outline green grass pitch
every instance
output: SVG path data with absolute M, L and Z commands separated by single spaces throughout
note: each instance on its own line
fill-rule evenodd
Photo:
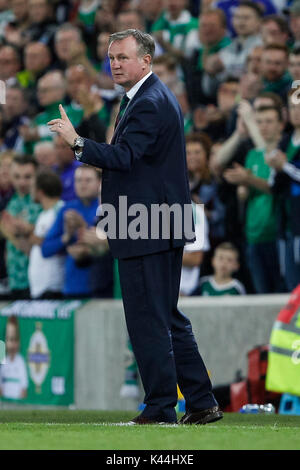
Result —
M 0 410 L 0 450 L 7 450 L 157 450 L 206 450 L 210 449 L 227 450 L 300 450 L 300 416 L 274 415 L 243 415 L 231 413 L 226 413 L 221 421 L 203 426 L 161 426 L 157 425 L 139 426 L 127 426 L 123 424 L 135 416 L 133 412 L 112 411 L 48 410 Z

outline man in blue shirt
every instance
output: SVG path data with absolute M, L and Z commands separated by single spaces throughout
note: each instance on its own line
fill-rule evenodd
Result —
M 59 253 L 63 254 L 67 254 L 65 268 L 65 280 L 63 290 L 64 296 L 75 297 L 86 297 L 92 294 L 90 278 L 91 267 L 81 267 L 76 263 L 84 253 L 84 246 L 77 241 L 83 229 L 94 225 L 98 204 L 98 196 L 101 173 L 94 168 L 83 165 L 75 170 L 75 186 L 76 198 L 68 202 L 61 208 L 53 225 L 46 236 L 41 248 L 44 257 L 49 257 Z

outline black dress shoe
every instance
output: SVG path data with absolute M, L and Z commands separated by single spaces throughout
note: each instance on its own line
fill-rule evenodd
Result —
M 130 425 L 140 425 L 161 424 L 159 425 L 168 424 L 177 424 L 177 422 L 169 422 L 157 419 L 151 419 L 141 415 L 139 415 L 127 423 Z
M 200 424 L 204 425 L 205 424 L 214 422 L 219 420 L 223 418 L 223 414 L 219 407 L 215 405 L 215 407 L 200 411 L 188 412 L 180 419 L 179 424 Z

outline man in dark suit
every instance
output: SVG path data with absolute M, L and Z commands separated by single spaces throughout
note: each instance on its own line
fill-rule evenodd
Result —
M 61 118 L 50 121 L 49 125 L 52 131 L 58 132 L 74 148 L 76 158 L 83 162 L 103 169 L 102 186 L 102 207 L 109 202 L 116 211 L 117 237 L 107 234 L 113 256 L 118 258 L 120 279 L 126 322 L 145 391 L 145 409 L 130 424 L 167 423 L 176 423 L 177 382 L 185 398 L 187 411 L 180 424 L 205 424 L 222 418 L 222 414 L 212 393 L 211 383 L 194 338 L 190 322 L 177 308 L 182 261 L 183 247 L 187 241 L 194 241 L 192 230 L 185 230 L 186 222 L 183 216 L 178 218 L 178 214 L 191 206 L 187 175 L 184 132 L 182 115 L 176 98 L 151 70 L 155 47 L 152 36 L 136 30 L 129 30 L 111 35 L 108 52 L 114 82 L 123 86 L 126 92 L 122 100 L 113 138 L 110 144 L 94 142 L 88 139 L 83 140 L 77 135 L 61 105 Z M 141 220 L 140 237 L 130 235 L 130 226 L 133 221 L 132 203 L 138 205 L 140 211 L 146 210 L 147 217 Z M 163 205 L 168 209 L 162 212 L 162 223 L 158 230 L 151 216 L 154 205 Z M 121 197 L 126 199 L 129 210 L 122 206 Z M 126 223 L 127 236 L 119 236 Z M 177 214 L 170 209 L 176 206 Z

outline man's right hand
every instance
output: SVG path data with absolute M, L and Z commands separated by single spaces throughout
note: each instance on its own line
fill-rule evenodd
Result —
M 62 105 L 60 103 L 59 107 L 60 115 L 61 115 L 61 119 L 54 119 L 48 122 L 47 124 L 49 127 L 51 132 L 55 132 L 63 138 L 70 146 L 74 145 L 75 138 L 79 137 L 75 130 L 64 109 Z

